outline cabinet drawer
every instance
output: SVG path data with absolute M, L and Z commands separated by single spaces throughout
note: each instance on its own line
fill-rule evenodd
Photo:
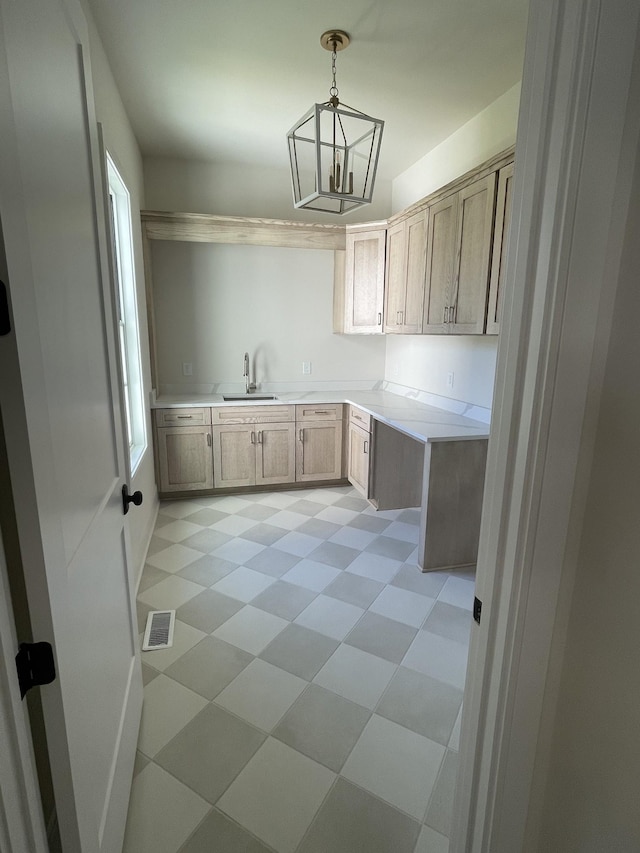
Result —
M 314 405 L 296 405 L 295 410 L 296 421 L 340 420 L 343 418 L 343 404 L 316 404 Z
M 198 408 L 196 407 L 190 408 L 155 409 L 155 422 L 158 427 L 179 426 L 194 426 L 207 425 L 211 424 L 211 409 L 207 407 Z
M 250 406 L 246 405 L 234 406 L 223 406 L 213 407 L 211 411 L 213 424 L 279 423 L 295 421 L 295 407 L 291 405 L 269 405 L 260 406 Z
M 361 409 L 350 404 L 349 409 L 349 419 L 351 423 L 356 425 L 368 432 L 371 432 L 371 415 L 365 412 Z

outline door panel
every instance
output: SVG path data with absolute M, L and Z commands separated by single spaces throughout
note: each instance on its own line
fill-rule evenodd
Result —
M 263 485 L 274 483 L 289 483 L 295 481 L 295 423 L 284 423 L 286 424 L 258 425 L 258 442 L 256 450 L 256 484 Z
M 86 24 L 77 0 L 0 0 L 0 58 L 7 74 L 0 74 L 0 122 L 4 130 L 0 155 L 0 215 L 4 234 L 15 335 L 6 344 L 14 349 L 20 368 L 4 376 L 0 393 L 18 531 L 34 638 L 53 643 L 58 679 L 41 691 L 62 844 L 66 853 L 117 853 L 122 844 L 142 698 L 135 612 L 130 581 L 128 525 L 136 513 L 122 514 L 121 490 L 127 469 L 119 392 L 111 290 L 95 118 L 88 61 Z
M 448 333 L 448 313 L 452 291 L 455 260 L 456 232 L 458 209 L 458 195 L 454 194 L 432 206 L 429 211 L 427 263 L 425 279 L 425 291 L 423 325 L 422 329 L 423 333 Z
M 229 425 L 214 427 L 214 484 L 216 488 L 244 486 L 255 484 L 255 462 L 256 452 L 255 448 L 257 429 L 256 425 Z

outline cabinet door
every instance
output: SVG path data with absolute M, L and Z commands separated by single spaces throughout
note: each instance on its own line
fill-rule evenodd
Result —
M 403 333 L 408 334 L 418 334 L 422 332 L 424 295 L 425 295 L 425 279 L 427 235 L 428 211 L 422 211 L 409 218 L 405 223 L 406 235 L 406 270 L 405 295 L 403 311 Z
M 345 278 L 345 333 L 374 334 L 382 334 L 386 230 L 379 229 L 365 232 L 346 233 Z
M 498 334 L 499 328 L 504 278 L 509 226 L 511 217 L 514 164 L 510 163 L 499 171 L 492 256 L 491 280 L 489 290 L 486 330 L 486 334 Z
M 210 426 L 191 426 L 193 427 L 158 428 L 156 432 L 159 481 L 158 487 L 161 493 L 211 489 L 213 484 L 212 435 Z
M 385 277 L 385 316 L 384 329 L 385 333 L 403 333 L 406 290 L 406 221 L 401 221 L 387 230 Z
M 496 185 L 496 172 L 459 191 L 459 207 L 456 246 L 456 271 L 452 299 L 449 305 L 449 332 L 460 334 L 482 334 L 485 327 L 491 251 L 491 241 Z
M 370 433 L 353 423 L 349 423 L 349 449 L 348 478 L 352 485 L 368 498 L 370 446 Z
M 342 421 L 312 422 L 313 423 L 297 424 L 296 459 L 296 481 L 337 480 L 341 478 L 342 470 L 342 434 L 343 426 Z
M 284 423 L 280 424 L 258 425 L 256 452 L 256 484 L 260 485 L 295 482 L 295 423 Z
M 429 208 L 429 213 L 423 318 L 422 333 L 446 334 L 448 330 L 448 321 L 450 297 L 453 291 L 453 283 L 456 252 L 456 232 L 458 208 L 458 194 L 452 194 Z
M 254 425 L 230 424 L 222 426 L 213 427 L 214 484 L 216 488 L 229 488 L 233 487 L 255 485 L 255 470 L 257 431 L 258 427 Z

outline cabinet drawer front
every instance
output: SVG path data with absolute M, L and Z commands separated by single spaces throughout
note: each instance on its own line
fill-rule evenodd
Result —
M 365 412 L 361 409 L 350 404 L 349 411 L 349 416 L 350 422 L 369 432 L 371 431 L 371 415 Z
M 343 418 L 343 404 L 316 404 L 314 405 L 296 405 L 296 421 L 340 420 Z
M 207 425 L 211 424 L 211 410 L 207 407 L 199 408 L 195 407 L 185 408 L 155 409 L 155 422 L 158 427 L 179 426 L 192 426 Z
M 225 406 L 213 407 L 211 411 L 213 424 L 273 423 L 293 422 L 295 418 L 295 407 L 290 405 L 269 405 L 260 406 Z

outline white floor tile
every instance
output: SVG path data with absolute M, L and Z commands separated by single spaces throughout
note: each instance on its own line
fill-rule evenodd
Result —
M 444 747 L 395 723 L 374 714 L 367 724 L 361 736 L 342 769 L 343 776 L 417 819 L 422 821 L 445 751 Z
M 274 583 L 276 579 L 243 566 L 241 566 L 210 587 L 215 591 L 247 603 Z
M 426 617 L 435 603 L 434 599 L 396 587 L 386 586 L 368 609 L 376 613 L 417 628 L 421 627 Z
M 242 498 L 233 496 L 215 497 L 209 504 L 210 508 L 231 514 L 245 508 L 251 504 L 251 501 L 243 500 Z
M 377 538 L 377 534 L 351 527 L 343 527 L 328 540 L 349 547 L 360 550 L 364 550 L 373 540 Z
M 345 496 L 346 492 L 329 488 L 322 489 L 317 489 L 312 491 L 309 495 L 309 499 L 328 506 L 331 505 Z
M 280 853 L 293 853 L 328 792 L 335 778 L 334 773 L 273 738 L 269 738 L 249 762 L 216 805 L 223 811 Z
M 415 849 L 415 853 L 448 853 L 449 849 L 449 839 L 445 836 L 437 832 L 430 827 L 425 825 L 422 829 Z
M 246 605 L 243 609 L 227 620 L 224 624 L 214 631 L 213 635 L 252 654 L 257 655 L 290 623 L 285 620 L 250 605 Z
M 394 674 L 397 668 L 394 664 L 351 646 L 341 644 L 314 678 L 314 682 L 352 701 L 371 709 L 375 707 Z
M 323 590 L 341 573 L 340 570 L 314 561 L 304 559 L 282 576 L 281 580 L 319 592 Z
M 461 705 L 459 712 L 448 743 L 449 748 L 456 751 L 459 751 L 460 745 L 461 725 L 463 706 Z
M 402 661 L 402 665 L 416 670 L 460 689 L 464 689 L 468 652 L 467 646 L 421 629 L 417 635 Z
M 315 516 L 318 519 L 342 525 L 346 525 L 360 513 L 343 508 L 334 506 L 328 506 Z
M 264 661 L 256 659 L 245 668 L 215 699 L 215 703 L 266 732 L 270 732 L 307 686 L 306 681 Z
M 310 519 L 308 516 L 285 510 L 281 510 L 268 519 L 268 524 L 288 530 L 294 530 L 302 524 Z
M 175 609 L 203 591 L 205 587 L 174 575 L 161 581 L 138 596 L 139 601 L 158 610 Z
M 162 674 L 146 685 L 144 689 L 144 697 L 138 747 L 147 757 L 153 758 L 159 750 L 169 742 L 207 703 L 206 699 Z
M 258 523 L 255 519 L 247 518 L 235 515 L 230 515 L 210 525 L 209 529 L 218 531 L 233 536 L 238 536 L 253 527 Z
M 265 549 L 265 546 L 246 539 L 237 538 L 228 542 L 211 552 L 213 556 L 241 565 Z
M 179 544 L 174 544 L 150 556 L 148 556 L 146 562 L 155 567 L 167 572 L 174 573 L 184 568 L 196 560 L 202 558 L 202 552 Z
M 352 573 L 375 580 L 388 583 L 394 578 L 402 564 L 400 561 L 395 560 L 365 551 L 356 557 L 346 570 Z
M 447 579 L 437 600 L 472 611 L 475 592 L 475 581 L 453 576 Z
M 150 763 L 135 777 L 132 788 L 124 844 L 123 853 L 175 853 L 212 807 L 208 803 L 157 765 Z
M 179 501 L 169 502 L 162 502 L 160 510 L 163 515 L 167 515 L 177 519 L 185 518 L 203 508 L 203 504 L 194 501 L 184 500 Z
M 174 626 L 173 644 L 170 648 L 141 651 L 141 658 L 142 662 L 162 672 L 175 661 L 192 648 L 207 634 L 176 618 Z
M 418 544 L 419 538 L 419 526 L 397 521 L 393 521 L 384 531 L 384 535 L 389 537 L 398 539 L 405 542 Z
M 156 530 L 156 534 L 162 538 L 177 543 L 181 542 L 188 537 L 197 533 L 203 529 L 201 525 L 195 524 L 186 520 L 177 520 L 166 525 Z
M 319 540 L 315 537 L 309 536 L 295 531 L 291 531 L 279 539 L 277 543 L 279 549 L 298 556 L 304 557 L 317 548 L 319 544 Z
M 282 492 L 266 493 L 265 496 L 260 499 L 259 503 L 279 509 L 285 509 L 292 504 L 298 501 L 300 497 Z
M 323 595 L 319 595 L 293 620 L 298 624 L 338 640 L 343 640 L 363 615 L 363 609 L 339 600 Z

